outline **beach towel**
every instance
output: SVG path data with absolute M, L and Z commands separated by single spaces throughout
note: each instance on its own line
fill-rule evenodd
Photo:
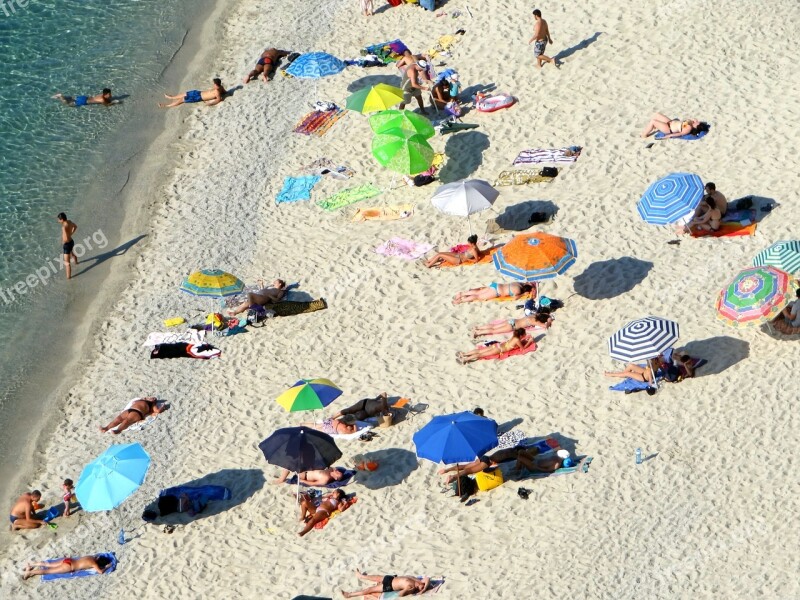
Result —
M 67 579 L 99 575 L 101 574 L 93 569 L 87 569 L 89 570 L 76 571 L 71 573 L 55 574 L 49 574 L 41 576 L 41 581 L 50 581 L 60 579 Z M 100 553 L 94 556 L 100 556 L 107 557 L 111 562 L 111 563 L 102 574 L 105 575 L 109 574 L 115 570 L 117 566 L 117 559 L 114 553 Z M 59 558 L 57 559 L 49 559 L 44 562 L 57 562 L 63 558 Z M 71 557 L 75 560 L 80 557 Z
M 339 509 L 331 513 L 329 517 L 315 524 L 314 529 L 322 529 L 332 520 L 348 509 L 357 502 L 358 498 L 354 495 L 346 498 L 339 504 Z M 315 501 L 318 507 L 318 498 Z
M 533 472 L 528 472 L 521 477 L 514 480 L 515 481 L 522 481 L 528 479 L 539 479 L 561 475 L 588 473 L 593 457 L 589 456 L 580 459 L 575 466 L 567 467 L 563 467 L 549 473 Z
M 688 141 L 700 139 L 706 136 L 709 130 L 707 130 L 696 134 L 698 135 L 689 134 L 682 136 L 671 138 L 666 138 L 669 140 L 683 140 Z M 663 140 L 667 134 L 659 131 L 655 133 L 654 139 L 659 140 Z
M 344 109 L 337 107 L 333 110 L 327 111 L 312 111 L 300 119 L 293 130 L 296 133 L 318 137 L 322 137 L 345 113 Z
M 350 483 L 356 472 L 355 470 L 350 469 L 346 469 L 342 467 L 336 467 L 343 475 L 342 479 L 330 483 L 322 487 L 329 489 L 336 489 L 344 486 Z M 296 485 L 298 478 L 296 474 L 289 478 L 283 483 Z M 307 484 L 301 482 L 300 486 L 309 487 Z
M 387 221 L 403 219 L 407 218 L 413 215 L 414 204 L 403 204 L 398 205 L 364 208 L 358 208 L 351 221 L 356 222 L 361 222 L 374 220 L 377 221 Z
M 330 434 L 333 439 L 340 440 L 351 440 L 358 439 L 362 435 L 372 430 L 375 426 L 369 423 L 362 421 L 356 421 L 357 430 L 355 432 L 348 434 L 339 434 L 341 433 Z
M 205 335 L 205 331 L 200 331 L 191 329 L 176 333 L 151 332 L 146 340 L 142 345 L 145 347 L 154 347 L 160 344 L 175 343 L 201 344 L 204 340 Z
M 322 157 L 313 161 L 302 168 L 304 172 L 316 175 L 326 175 L 331 178 L 343 180 L 349 179 L 355 175 L 355 171 L 347 164 L 337 164 L 329 158 Z
M 401 40 L 397 39 L 392 41 L 370 45 L 362 49 L 360 53 L 364 56 L 369 55 L 374 55 L 385 64 L 389 64 L 397 61 L 401 58 L 403 54 L 408 48 Z
M 384 256 L 401 258 L 405 260 L 416 260 L 423 256 L 433 248 L 432 244 L 420 243 L 398 237 L 394 237 L 374 249 L 375 252 Z
M 282 301 L 267 305 L 267 309 L 275 312 L 275 316 L 284 317 L 310 313 L 326 309 L 327 304 L 324 298 L 315 300 L 298 302 L 296 301 Z
M 165 516 L 174 512 L 187 512 L 192 516 L 202 512 L 211 501 L 220 501 L 229 500 L 232 496 L 231 490 L 227 487 L 216 485 L 188 486 L 184 485 L 164 489 L 160 491 L 158 504 L 160 516 Z M 179 500 L 182 496 L 189 500 L 189 505 L 182 506 Z
M 498 436 L 498 444 L 494 449 L 494 451 L 517 447 L 519 445 L 526 439 L 525 433 L 517 429 L 513 429 Z
M 497 355 L 482 357 L 479 360 L 504 360 L 511 357 L 524 355 L 533 352 L 537 349 L 537 345 L 534 340 L 532 343 L 524 349 L 516 348 L 508 352 Z M 475 346 L 478 348 L 485 347 L 487 344 L 479 344 Z
M 727 237 L 750 236 L 754 235 L 758 224 L 755 221 L 756 211 L 752 210 L 730 210 L 723 218 L 720 224 L 720 229 L 716 231 L 692 231 L 692 237 Z
M 193 344 L 176 343 L 172 344 L 160 344 L 155 346 L 150 355 L 150 359 L 164 359 L 186 357 L 186 358 L 205 359 L 218 358 L 221 354 L 221 350 L 209 344 Z
M 481 336 L 486 341 L 502 341 L 512 338 L 512 332 L 505 333 L 495 334 L 488 336 Z M 525 327 L 526 333 L 531 333 L 535 332 L 539 334 L 546 334 L 549 330 L 543 327 L 531 326 Z M 509 319 L 497 319 L 490 322 L 489 325 L 497 325 L 505 323 L 508 323 Z
M 332 211 L 355 203 L 362 200 L 375 197 L 383 192 L 372 184 L 365 184 L 360 186 L 341 191 L 319 202 L 318 205 L 323 209 L 327 211 Z
M 506 170 L 501 172 L 498 176 L 493 185 L 496 186 L 501 186 L 524 185 L 534 183 L 550 182 L 555 178 L 551 177 L 545 177 L 540 174 L 540 170 L 532 169 L 520 169 L 516 170 Z
M 460 38 L 455 35 L 449 34 L 440 37 L 435 45 L 426 52 L 430 59 L 434 59 L 443 54 L 449 53 L 458 42 Z
M 567 152 L 571 148 L 561 148 L 559 149 L 530 149 L 521 151 L 513 162 L 514 166 L 529 164 L 570 164 L 575 162 L 578 158 L 579 154 L 568 155 Z
M 470 259 L 464 261 L 460 264 L 441 263 L 437 268 L 450 268 L 475 265 L 478 264 L 488 264 L 492 262 L 492 255 L 503 245 L 498 245 L 484 250 L 485 254 L 477 261 Z M 451 252 L 462 252 L 470 247 L 467 245 L 457 245 L 450 249 Z
M 309 200 L 311 196 L 311 191 L 316 184 L 321 178 L 319 175 L 307 175 L 299 177 L 286 177 L 281 191 L 277 194 L 276 201 L 277 204 L 291 202 L 295 202 L 301 200 Z
M 616 384 L 609 387 L 610 390 L 615 391 L 619 391 L 627 393 L 632 393 L 646 390 L 653 387 L 651 383 L 639 381 L 631 378 L 626 378 Z M 696 370 L 708 363 L 707 360 L 700 358 L 692 358 L 692 367 Z M 662 381 L 663 379 L 660 368 L 656 373 L 656 381 Z
M 436 594 L 441 590 L 445 583 L 445 579 L 431 579 L 427 590 L 421 594 L 415 594 L 415 597 L 430 594 Z M 380 600 L 392 600 L 400 598 L 399 593 L 400 592 L 393 591 L 389 592 L 382 592 L 380 596 Z M 417 579 L 422 580 L 424 576 L 418 576 Z

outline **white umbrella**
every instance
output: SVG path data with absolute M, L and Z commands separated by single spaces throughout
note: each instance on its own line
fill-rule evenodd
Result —
M 462 180 L 440 186 L 431 199 L 432 204 L 442 212 L 450 215 L 466 217 L 470 215 L 490 208 L 500 193 L 486 181 L 474 179 L 472 180 Z

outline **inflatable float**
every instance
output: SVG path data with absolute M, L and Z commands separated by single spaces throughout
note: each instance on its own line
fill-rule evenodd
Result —
M 483 112 L 492 112 L 512 106 L 516 100 L 512 95 L 504 93 L 488 96 L 484 96 L 480 94 L 476 95 L 475 102 L 476 110 Z

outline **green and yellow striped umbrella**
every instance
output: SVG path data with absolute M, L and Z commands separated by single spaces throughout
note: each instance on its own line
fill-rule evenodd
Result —
M 305 410 L 315 410 L 327 406 L 342 394 L 342 390 L 331 381 L 323 378 L 300 380 L 289 389 L 282 393 L 277 399 L 277 403 L 289 412 L 293 412 Z

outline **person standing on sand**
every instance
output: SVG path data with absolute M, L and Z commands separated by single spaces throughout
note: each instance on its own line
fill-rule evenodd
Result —
M 38 489 L 33 491 L 24 493 L 17 499 L 10 512 L 9 517 L 12 531 L 24 529 L 35 529 L 47 524 L 44 520 L 34 519 L 34 504 L 38 502 L 41 498 L 41 493 Z
M 363 16 L 372 16 L 374 13 L 373 0 L 360 0 L 360 4 L 361 10 Z
M 401 84 L 401 88 L 403 92 L 403 100 L 398 109 L 403 111 L 412 98 L 416 98 L 422 113 L 426 113 L 423 101 L 422 91 L 428 91 L 430 87 L 422 84 L 428 65 L 426 60 L 420 60 L 409 65 L 403 73 Z
M 549 57 L 544 54 L 546 47 L 548 43 L 553 43 L 547 22 L 542 18 L 540 9 L 534 9 L 533 14 L 535 19 L 535 23 L 533 37 L 529 40 L 529 44 L 534 43 L 534 54 L 537 61 L 537 67 L 541 68 L 544 63 L 552 63 L 559 68 L 559 64 L 557 60 Z
M 62 228 L 62 240 L 64 260 L 67 280 L 71 278 L 71 260 L 74 260 L 76 267 L 78 264 L 78 259 L 74 252 L 75 241 L 72 238 L 77 230 L 77 225 L 66 218 L 68 217 L 63 212 L 58 214 L 57 219 Z
M 213 87 L 210 89 L 202 91 L 198 90 L 191 90 L 179 95 L 169 95 L 165 94 L 165 97 L 174 101 L 168 104 L 162 103 L 157 104 L 161 108 L 171 108 L 179 106 L 186 103 L 195 103 L 202 102 L 209 106 L 213 106 L 222 102 L 225 98 L 227 91 L 222 85 L 220 77 L 212 79 Z

